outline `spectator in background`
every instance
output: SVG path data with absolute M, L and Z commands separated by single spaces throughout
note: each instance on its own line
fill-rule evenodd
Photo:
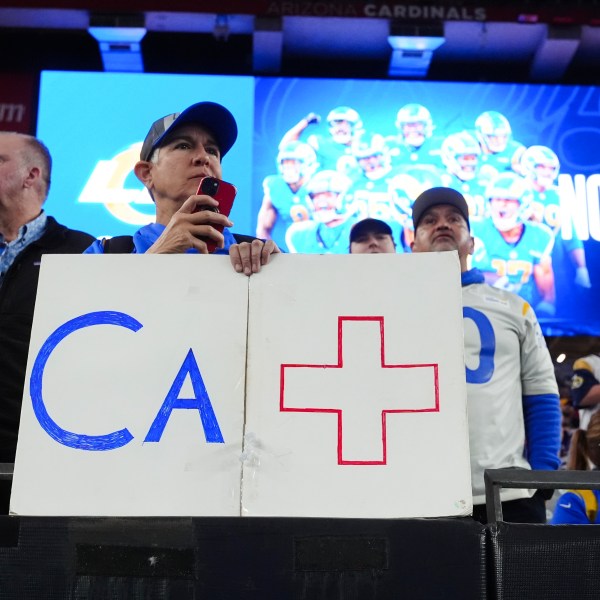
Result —
M 587 355 L 576 360 L 573 365 L 573 369 L 574 373 L 571 382 L 571 397 L 574 407 L 578 409 L 580 425 L 580 429 L 587 429 L 591 416 L 599 410 L 600 406 L 600 356 L 596 355 Z
M 566 463 L 568 458 L 571 440 L 574 432 L 579 428 L 579 420 L 577 411 L 574 407 L 571 398 L 570 379 L 562 380 L 556 379 L 559 387 L 560 403 L 562 418 L 561 451 L 560 449 L 561 467 L 566 467 Z
M 474 240 L 470 232 L 468 204 L 462 194 L 450 188 L 438 187 L 424 191 L 415 201 L 412 214 L 415 236 L 412 246 L 413 252 L 457 251 L 462 274 L 464 334 L 469 432 L 474 510 L 473 518 L 483 523 L 487 522 L 485 500 L 484 471 L 489 468 L 516 468 L 554 470 L 559 467 L 560 429 L 561 419 L 558 392 L 552 361 L 535 314 L 527 302 L 515 294 L 485 284 L 483 274 L 476 269 L 468 270 L 468 259 L 474 249 Z M 508 522 L 546 523 L 545 500 L 552 496 L 545 490 L 502 489 L 500 493 L 504 518 Z
M 32 136 L 16 133 L 0 132 L 0 463 L 14 463 L 29 345 L 42 254 L 79 254 L 94 241 L 94 237 L 86 233 L 70 230 L 45 213 L 42 208 L 49 191 L 51 175 L 51 156 L 45 145 Z M 9 482 L 0 480 L 0 514 L 7 514 L 10 491 Z
M 598 512 L 598 505 L 600 498 L 600 490 L 570 490 L 561 495 L 557 501 L 554 512 L 550 523 L 554 525 L 559 524 L 600 524 L 600 516 Z M 569 469 L 585 471 L 598 469 L 600 465 L 600 413 L 596 413 L 590 418 L 587 430 L 580 429 L 575 432 L 572 439 L 568 465 Z
M 394 241 L 391 227 L 385 222 L 381 220 L 372 218 L 367 218 L 355 224 L 350 231 L 350 253 L 357 254 L 396 253 L 396 245 Z

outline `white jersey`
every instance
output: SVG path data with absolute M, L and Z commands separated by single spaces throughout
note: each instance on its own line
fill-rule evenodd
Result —
M 600 356 L 596 355 L 588 355 L 576 360 L 573 365 L 573 370 L 584 369 L 589 370 L 596 380 L 600 381 Z M 587 430 L 591 418 L 593 414 L 600 410 L 600 404 L 596 404 L 595 406 L 585 407 L 578 407 L 579 421 L 579 428 L 582 429 Z
M 463 274 L 463 306 L 469 430 L 473 499 L 474 504 L 485 504 L 484 470 L 488 468 L 531 467 L 524 455 L 526 435 L 523 402 L 523 396 L 536 395 L 550 395 L 543 403 L 542 411 L 549 411 L 552 420 L 556 409 L 557 424 L 559 428 L 559 414 L 558 391 L 552 361 L 535 314 L 527 302 L 515 294 L 481 283 L 468 283 L 472 280 L 464 277 L 478 272 L 474 270 Z M 530 497 L 534 491 L 506 488 L 501 490 L 501 501 Z M 556 467 L 549 463 L 547 468 L 558 468 L 559 437 L 557 434 L 556 455 Z M 540 427 L 545 427 L 543 417 Z

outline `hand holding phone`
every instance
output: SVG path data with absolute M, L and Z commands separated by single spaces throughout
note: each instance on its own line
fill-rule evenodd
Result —
M 193 212 L 197 212 L 203 210 L 210 210 L 224 215 L 228 217 L 231 211 L 237 191 L 236 187 L 230 183 L 224 181 L 213 177 L 203 177 L 199 183 L 197 195 L 207 195 L 213 198 L 219 202 L 218 207 L 209 207 L 197 206 Z M 208 253 L 213 253 L 216 248 L 216 243 L 211 240 L 207 240 Z M 216 229 L 222 233 L 224 227 L 221 225 L 211 225 Z

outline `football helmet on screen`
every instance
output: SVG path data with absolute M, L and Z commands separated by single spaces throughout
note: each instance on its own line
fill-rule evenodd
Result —
M 482 146 L 492 153 L 496 153 L 504 151 L 512 134 L 511 126 L 507 118 L 502 114 L 496 111 L 486 111 L 479 115 L 475 122 L 476 135 Z
M 444 140 L 441 147 L 441 157 L 444 164 L 449 172 L 454 174 L 464 181 L 473 179 L 477 172 L 478 162 L 478 158 L 481 153 L 481 149 L 476 139 L 467 131 L 460 132 L 448 135 Z
M 419 146 L 423 144 L 424 140 L 432 135 L 433 131 L 433 123 L 431 115 L 428 109 L 420 104 L 413 103 L 405 105 L 399 109 L 395 124 L 406 143 L 415 146 Z
M 391 158 L 383 136 L 379 134 L 367 134 L 358 138 L 353 147 L 353 154 L 366 177 L 373 179 L 377 179 L 389 172 L 391 165 Z
M 529 218 L 533 196 L 529 184 L 523 177 L 511 172 L 504 172 L 497 175 L 488 185 L 486 189 L 486 197 L 490 204 L 490 213 L 495 226 L 500 231 L 507 231 L 513 228 L 520 222 L 524 222 Z
M 353 137 L 362 131 L 363 125 L 361 118 L 357 111 L 347 106 L 340 106 L 331 110 L 327 116 L 327 121 L 329 125 L 329 131 L 335 141 L 344 144 L 348 144 L 352 141 Z
M 545 189 L 552 186 L 559 173 L 560 166 L 560 162 L 555 152 L 547 146 L 535 145 L 526 149 L 521 158 L 521 164 L 524 175 L 534 182 L 540 187 Z
M 287 183 L 296 183 L 302 180 L 311 177 L 318 167 L 317 157 L 315 151 L 309 144 L 299 141 L 293 141 L 283 147 L 279 152 L 276 159 L 279 172 Z
M 394 176 L 390 181 L 389 187 L 396 197 L 396 201 L 403 211 L 410 216 L 412 213 L 412 206 L 417 197 L 424 191 L 433 187 L 439 187 L 443 185 L 440 175 L 432 168 L 425 166 L 416 166 Z
M 313 212 L 312 218 L 316 221 L 321 222 L 328 222 L 346 212 L 346 208 L 344 198 L 346 192 L 351 184 L 351 179 L 342 173 L 334 170 L 324 170 L 316 172 L 307 184 L 308 200 Z
M 332 192 L 339 194 L 344 193 L 348 188 L 351 183 L 351 179 L 342 173 L 334 170 L 324 170 L 316 173 L 311 179 L 306 186 L 307 192 L 311 197 L 319 193 Z

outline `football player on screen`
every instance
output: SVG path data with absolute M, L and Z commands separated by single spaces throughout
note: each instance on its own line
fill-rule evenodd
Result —
M 392 168 L 389 151 L 382 135 L 378 134 L 364 134 L 354 146 L 354 155 L 362 174 L 354 180 L 347 193 L 346 200 L 352 211 L 356 213 L 359 219 L 373 218 L 385 221 L 392 229 L 395 243 L 398 248 L 403 247 L 404 230 L 407 226 L 411 214 L 409 203 L 405 196 L 398 194 L 399 183 L 392 184 L 400 173 Z
M 481 148 L 482 153 L 480 159 L 483 170 L 488 166 L 499 172 L 512 170 L 522 175 L 520 159 L 526 147 L 513 139 L 511 126 L 507 118 L 502 114 L 496 111 L 485 111 L 478 116 L 475 122 L 475 134 Z
M 279 173 L 267 176 L 263 181 L 263 200 L 257 216 L 256 236 L 263 239 L 271 239 L 275 225 L 279 221 L 282 227 L 286 229 L 294 222 L 310 219 L 311 208 L 307 200 L 307 192 L 306 185 L 318 167 L 316 155 L 312 147 L 303 142 L 296 141 L 288 144 L 279 151 L 276 162 Z
M 554 316 L 555 310 L 555 287 L 551 255 L 554 239 L 552 232 L 545 225 L 528 221 L 531 202 L 531 191 L 525 179 L 512 172 L 499 173 L 486 189 L 486 197 L 489 204 L 490 218 L 472 222 L 472 234 L 475 239 L 475 249 L 472 259 L 471 266 L 483 272 L 487 283 L 516 293 L 532 305 L 540 317 Z
M 483 178 L 479 171 L 481 150 L 477 141 L 467 130 L 448 135 L 443 141 L 441 149 L 441 157 L 447 171 L 441 175 L 443 186 L 458 190 L 464 197 L 469 207 L 471 221 L 481 220 L 486 215 L 485 194 L 485 188 L 489 180 Z
M 555 236 L 555 244 L 553 254 L 553 261 L 555 265 L 562 264 L 567 253 L 575 269 L 575 283 L 584 288 L 590 288 L 591 284 L 582 241 L 578 236 L 569 216 L 561 209 L 559 190 L 555 183 L 559 173 L 560 163 L 557 155 L 547 146 L 535 145 L 526 149 L 521 157 L 522 171 L 532 186 L 533 192 L 533 197 L 531 219 L 546 225 L 552 230 Z M 564 239 L 561 231 L 563 227 L 571 233 L 571 239 Z
M 352 154 L 353 145 L 356 140 L 364 131 L 362 120 L 358 112 L 349 106 L 340 106 L 331 110 L 327 116 L 328 131 L 330 135 L 324 135 L 312 133 L 305 138 L 306 142 L 311 145 L 316 152 L 320 168 L 324 170 L 337 170 L 350 175 L 356 167 Z M 304 134 L 309 125 L 320 123 L 320 116 L 314 113 L 310 113 L 290 129 L 283 137 L 280 144 L 280 148 L 292 141 L 299 140 Z
M 414 233 L 412 217 L 412 207 L 417 197 L 423 192 L 431 188 L 442 186 L 440 171 L 431 165 L 415 165 L 405 170 L 403 168 L 400 173 L 392 177 L 389 182 L 389 188 L 396 196 L 396 202 L 409 217 L 408 222 L 404 222 L 404 241 L 405 251 L 410 251 L 411 242 L 414 240 Z
M 430 112 L 424 105 L 413 103 L 405 105 L 399 109 L 395 123 L 397 130 L 396 134 L 385 139 L 387 145 L 390 151 L 393 167 L 409 167 L 419 164 L 425 164 L 443 168 L 440 155 L 441 140 L 433 137 L 434 125 Z
M 347 176 L 335 170 L 324 170 L 316 173 L 307 185 L 308 198 L 312 211 L 313 220 L 296 222 L 289 227 L 286 234 L 286 243 L 290 252 L 322 254 L 348 254 L 350 229 L 357 220 L 349 210 L 343 198 L 351 182 Z

